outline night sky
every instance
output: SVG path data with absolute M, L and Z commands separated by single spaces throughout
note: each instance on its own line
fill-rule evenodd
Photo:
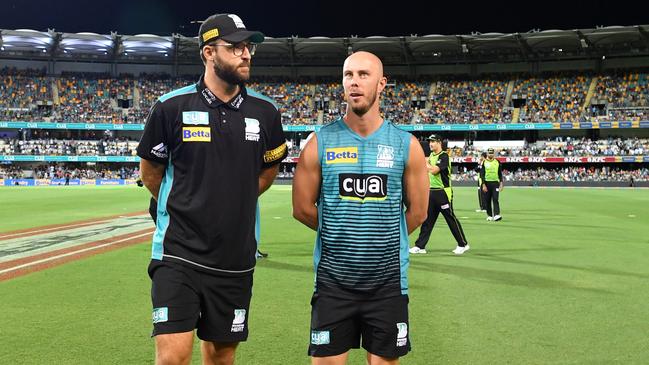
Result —
M 441 1 L 434 0 L 405 2 L 387 0 L 394 5 L 378 7 L 372 1 L 308 1 L 249 1 L 245 2 L 225 1 L 157 1 L 151 0 L 73 1 L 25 1 L 7 0 L 0 3 L 0 29 L 17 29 L 24 28 L 44 31 L 51 28 L 64 32 L 92 32 L 106 34 L 113 30 L 126 35 L 146 33 L 161 35 L 180 33 L 187 36 L 195 36 L 199 27 L 191 21 L 204 19 L 211 14 L 225 12 L 238 14 L 249 29 L 259 30 L 269 36 L 284 37 L 295 35 L 302 37 L 320 36 L 339 37 L 357 35 L 362 37 L 376 35 L 389 36 L 439 34 L 468 34 L 472 32 L 525 32 L 532 30 L 591 28 L 597 26 L 649 24 L 649 2 L 643 0 L 629 1 L 581 1 L 577 2 L 549 0 L 531 1 L 484 1 L 478 2 L 453 0 Z

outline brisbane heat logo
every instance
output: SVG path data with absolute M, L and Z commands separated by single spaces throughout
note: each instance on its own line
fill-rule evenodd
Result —
M 385 174 L 365 174 L 343 173 L 339 175 L 339 193 L 341 198 L 347 200 L 357 200 L 361 201 L 372 200 L 385 200 L 387 196 L 387 186 L 388 176 Z

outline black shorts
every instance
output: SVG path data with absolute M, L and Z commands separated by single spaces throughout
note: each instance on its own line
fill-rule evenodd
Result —
M 408 295 L 403 295 L 373 300 L 355 300 L 335 298 L 315 293 L 312 297 L 311 337 L 308 355 L 316 357 L 334 356 L 344 353 L 353 348 L 359 348 L 362 338 L 362 347 L 370 353 L 387 358 L 396 358 L 406 355 L 411 349 L 408 331 Z
M 163 334 L 186 332 L 198 328 L 197 335 L 202 340 L 216 342 L 235 342 L 246 341 L 248 334 L 248 320 L 249 308 L 252 292 L 253 274 L 235 277 L 219 276 L 203 272 L 175 263 L 156 260 L 151 260 L 148 271 L 152 280 L 153 328 L 152 336 Z

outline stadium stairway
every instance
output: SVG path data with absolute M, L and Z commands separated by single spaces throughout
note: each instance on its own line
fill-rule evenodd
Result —
M 417 109 L 413 111 L 412 116 L 410 122 L 410 124 L 415 125 L 413 124 L 418 124 L 420 120 L 420 116 L 424 114 L 425 109 L 417 110 Z
M 425 110 L 430 110 L 428 109 L 432 108 L 432 97 L 435 95 L 438 84 L 437 82 L 432 82 L 430 86 L 427 99 L 425 105 Z
M 590 84 L 584 103 L 581 109 L 583 114 L 587 109 L 595 92 L 596 88 L 599 78 L 598 76 L 594 76 Z
M 514 108 L 512 115 L 512 123 L 518 123 L 519 121 L 520 116 L 521 108 Z
M 515 82 L 514 79 L 513 79 L 508 82 L 508 84 L 506 94 L 505 104 L 503 105 L 508 106 L 509 106 L 511 102 L 511 99 L 514 87 Z
M 141 94 L 139 86 L 139 82 L 135 82 L 134 85 L 133 90 L 134 88 L 133 95 L 133 106 L 139 106 L 140 104 L 141 98 Z
M 53 100 L 54 105 L 59 105 L 60 102 L 58 88 L 57 84 L 54 80 L 53 82 L 52 80 L 51 85 Z

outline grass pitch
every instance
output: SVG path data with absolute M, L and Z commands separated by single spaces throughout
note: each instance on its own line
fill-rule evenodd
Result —
M 413 351 L 401 360 L 401 364 L 644 364 L 649 358 L 647 294 L 649 285 L 649 191 L 616 189 L 506 189 L 501 196 L 503 222 L 485 222 L 485 215 L 476 212 L 476 188 L 456 189 L 455 207 L 472 249 L 459 258 L 449 252 L 456 246 L 442 216 L 438 220 L 425 255 L 410 257 L 410 329 Z M 153 341 L 149 336 L 151 330 L 150 285 L 146 270 L 150 252 L 148 242 L 0 283 L 0 364 L 153 364 Z M 238 364 L 310 364 L 306 353 L 309 337 L 309 302 L 313 284 L 312 259 L 314 233 L 292 219 L 288 186 L 275 186 L 262 197 L 262 249 L 271 255 L 257 265 L 250 317 L 251 337 L 239 347 Z M 149 204 L 145 189 L 129 187 L 88 187 L 0 188 L 0 232 L 42 225 L 145 210 Z M 364 352 L 354 350 L 348 364 L 364 364 Z M 194 352 L 193 364 L 200 364 L 198 351 Z

